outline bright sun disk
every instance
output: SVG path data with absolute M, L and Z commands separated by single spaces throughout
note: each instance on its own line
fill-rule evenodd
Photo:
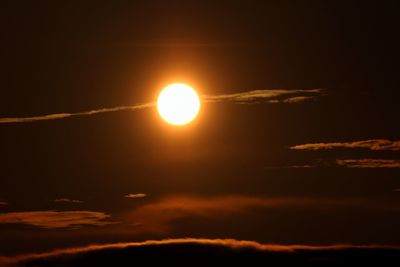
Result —
M 157 104 L 157 108 L 160 115 L 165 121 L 171 124 L 176 125 L 184 125 L 190 122 L 198 115 L 200 108 L 200 99 L 197 93 L 191 86 L 181 83 L 176 83 L 169 85 L 162 90 L 158 97 Z

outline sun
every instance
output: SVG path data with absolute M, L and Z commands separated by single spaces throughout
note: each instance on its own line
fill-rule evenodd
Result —
M 157 108 L 160 115 L 167 123 L 178 126 L 187 124 L 191 122 L 199 113 L 201 104 L 200 99 L 197 93 L 191 86 L 181 83 L 175 83 L 169 85 L 162 90 L 158 97 L 157 104 Z

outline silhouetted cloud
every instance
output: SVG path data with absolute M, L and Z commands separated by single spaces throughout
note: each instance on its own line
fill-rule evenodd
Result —
M 116 223 L 110 221 L 104 220 L 111 216 L 101 212 L 87 211 L 31 211 L 29 212 L 18 212 L 0 213 L 0 224 L 23 224 L 30 225 L 42 228 L 46 228 L 50 229 L 55 228 L 74 228 L 86 225 L 101 226 Z
M 142 198 L 147 196 L 146 194 L 142 193 L 138 193 L 134 194 L 128 194 L 123 197 L 130 198 Z
M 339 159 L 336 161 L 339 166 L 343 166 L 351 168 L 400 168 L 400 160 L 384 159 Z
M 83 203 L 83 201 L 75 199 L 64 198 L 60 198 L 58 199 L 54 199 L 53 202 L 64 203 Z
M 366 148 L 372 150 L 391 150 L 396 151 L 400 150 L 400 140 L 394 141 L 383 139 L 372 139 L 370 140 L 366 140 L 347 142 L 320 143 L 313 143 L 291 146 L 290 149 L 295 150 L 320 150 L 324 149 L 345 148 Z
M 388 262 L 392 267 L 400 264 L 400 247 L 372 245 L 361 246 L 353 245 L 337 245 L 319 246 L 263 244 L 252 241 L 240 241 L 232 239 L 207 239 L 185 238 L 183 239 L 173 239 L 157 241 L 151 241 L 97 245 L 78 248 L 65 249 L 39 254 L 34 254 L 0 258 L 0 264 L 12 266 L 75 266 L 120 266 L 129 263 L 144 263 L 149 266 L 167 265 L 172 266 L 253 266 L 257 265 L 274 266 L 369 266 L 385 266 Z

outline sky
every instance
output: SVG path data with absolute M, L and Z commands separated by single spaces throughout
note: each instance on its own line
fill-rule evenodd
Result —
M 400 232 L 400 129 L 398 121 L 399 103 L 397 15 L 395 6 L 388 1 L 371 3 L 367 1 L 60 1 L 59 1 L 1 1 L 0 6 L 0 91 L 0 258 L 0 263 L 15 259 L 34 260 L 36 256 L 20 256 L 64 249 L 93 257 L 87 250 L 107 251 L 111 244 L 149 255 L 154 247 L 172 250 L 185 245 L 200 255 L 221 245 L 229 251 L 246 247 L 244 257 L 270 259 L 262 253 L 276 253 L 276 246 L 285 251 L 313 251 L 318 259 L 328 253 L 363 255 L 371 249 L 381 256 L 381 250 L 399 260 Z M 198 117 L 188 125 L 177 127 L 164 122 L 156 111 L 156 99 L 161 89 L 175 81 L 190 84 L 200 95 L 202 103 Z M 285 264 L 304 257 L 288 258 L 284 255 Z

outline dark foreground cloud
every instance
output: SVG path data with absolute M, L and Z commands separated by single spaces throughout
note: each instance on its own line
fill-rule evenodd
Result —
M 110 244 L 60 250 L 47 253 L 26 255 L 0 258 L 0 263 L 4 266 L 76 266 L 134 266 L 138 265 L 157 266 L 161 265 L 166 266 L 295 266 L 378 266 L 400 266 L 400 247 L 378 246 L 374 245 L 368 246 L 342 245 L 322 246 L 262 244 L 251 241 L 239 241 L 231 239 L 198 239 L 186 238 L 184 239 L 172 239 L 168 240 Z
M 264 89 L 262 90 L 255 90 L 231 94 L 211 95 L 203 95 L 202 98 L 205 103 L 212 103 L 224 101 L 229 101 L 237 103 L 245 103 L 252 104 L 261 102 L 278 103 L 298 103 L 313 99 L 322 94 L 322 89 Z M 143 103 L 126 106 L 120 106 L 108 108 L 102 108 L 86 111 L 71 113 L 60 113 L 26 117 L 8 117 L 0 118 L 0 123 L 25 123 L 61 119 L 73 117 L 88 116 L 103 113 L 122 111 L 126 111 L 141 110 L 147 108 L 154 107 L 156 102 L 149 102 L 147 103 Z

